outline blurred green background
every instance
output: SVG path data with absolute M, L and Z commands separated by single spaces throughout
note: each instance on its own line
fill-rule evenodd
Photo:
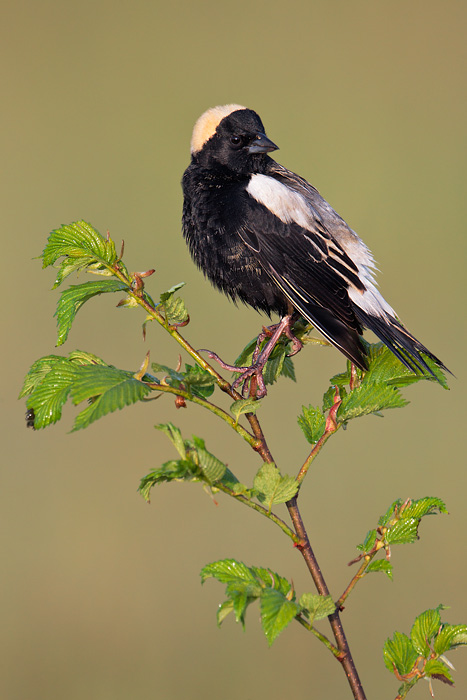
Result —
M 9 700 L 100 700 L 204 698 L 350 698 L 342 670 L 301 627 L 292 625 L 269 651 L 254 611 L 249 612 L 245 634 L 229 619 L 220 631 L 215 624 L 216 605 L 224 598 L 220 584 L 199 585 L 199 570 L 205 563 L 228 556 L 271 568 L 293 579 L 298 592 L 312 589 L 301 558 L 273 526 L 220 495 L 217 508 L 199 486 L 161 486 L 148 507 L 136 492 L 140 477 L 175 454 L 163 436 L 152 429 L 155 423 L 171 419 L 188 436 L 195 433 L 242 478 L 249 480 L 259 465 L 244 446 L 194 407 L 176 412 L 172 399 L 134 407 L 106 418 L 82 433 L 69 434 L 73 411 L 68 406 L 61 424 L 36 433 L 24 427 L 24 404 L 16 401 L 24 374 L 37 357 L 54 352 L 56 292 L 49 291 L 55 278 L 36 261 L 52 228 L 82 218 L 126 244 L 125 259 L 131 270 L 157 269 L 147 288 L 155 295 L 183 279 L 192 322 L 185 333 L 195 347 L 210 347 L 230 361 L 264 321 L 253 310 L 236 308 L 211 288 L 192 264 L 180 234 L 181 198 L 180 179 L 189 159 L 189 142 L 194 121 L 209 106 L 237 101 L 260 112 L 269 135 L 281 148 L 276 159 L 310 180 L 368 243 L 380 265 L 380 289 L 408 326 L 456 375 L 449 393 L 430 383 L 408 388 L 409 408 L 355 422 L 336 436 L 316 462 L 300 501 L 313 544 L 334 596 L 338 596 L 348 581 L 355 546 L 395 497 L 436 495 L 445 499 L 451 515 L 424 520 L 419 544 L 394 549 L 395 581 L 368 577 L 355 591 L 344 614 L 345 627 L 369 698 L 394 698 L 398 684 L 383 667 L 381 645 L 394 630 L 409 631 L 414 615 L 441 602 L 451 606 L 444 619 L 466 623 L 466 494 L 463 387 L 465 378 L 466 54 L 467 5 L 462 1 L 325 2 L 151 2 L 143 0 L 62 2 L 19 0 L 3 5 L 1 29 L 2 79 L 3 361 L 1 507 L 2 524 L 0 697 Z M 122 368 L 137 370 L 148 348 L 154 361 L 175 365 L 178 351 L 154 324 L 143 342 L 140 311 L 116 310 L 114 298 L 99 298 L 82 309 L 63 352 L 85 349 Z M 299 385 L 283 380 L 271 390 L 261 417 L 282 471 L 294 474 L 308 451 L 295 420 L 302 404 L 318 403 L 329 377 L 345 367 L 338 351 L 308 348 L 295 359 Z M 458 669 L 455 690 L 438 684 L 437 698 L 466 698 L 467 658 L 462 650 L 451 657 Z M 426 683 L 412 697 L 428 697 Z

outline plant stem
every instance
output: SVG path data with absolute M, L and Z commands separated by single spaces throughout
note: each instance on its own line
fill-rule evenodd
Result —
M 306 530 L 304 526 L 298 506 L 296 496 L 286 504 L 288 508 L 296 533 L 301 537 L 301 544 L 298 548 L 304 558 L 319 594 L 329 596 L 329 590 L 310 544 Z M 340 655 L 337 657 L 343 667 L 354 696 L 355 700 L 367 700 L 353 660 L 343 628 L 338 609 L 334 613 L 328 617 L 337 645 Z
M 340 653 L 336 646 L 324 635 L 318 631 L 315 627 L 302 617 L 300 616 L 296 617 L 296 619 L 299 623 L 309 631 L 313 633 L 336 657 L 340 657 Z
M 327 585 L 311 546 L 297 503 L 297 496 L 286 503 L 296 534 L 300 540 L 299 550 L 304 558 L 319 594 L 327 596 L 329 592 Z M 354 696 L 355 700 L 367 700 L 355 666 L 339 615 L 337 607 L 335 612 L 328 617 L 336 642 L 339 653 L 337 657 L 343 667 Z M 253 433 L 260 444 L 257 450 L 265 462 L 274 462 L 259 422 L 255 415 L 246 414 Z M 331 434 L 330 430 L 328 435 L 316 451 L 317 444 L 307 461 L 308 465 L 305 470 L 305 474 L 309 465 Z
M 202 399 L 184 390 L 164 384 L 145 382 L 151 389 L 165 393 L 169 393 L 183 398 L 187 401 L 194 403 L 203 407 L 210 411 L 223 420 L 242 437 L 245 441 L 249 443 L 252 448 L 256 450 L 258 446 L 258 440 L 246 430 L 228 413 L 218 406 L 204 399 Z
M 220 482 L 217 482 L 214 487 L 234 498 L 241 503 L 253 509 L 273 522 L 291 539 L 292 539 L 295 545 L 299 545 L 299 539 L 294 531 L 281 519 L 273 513 L 268 511 L 267 509 L 251 500 L 242 494 L 237 494 L 231 489 L 227 487 Z

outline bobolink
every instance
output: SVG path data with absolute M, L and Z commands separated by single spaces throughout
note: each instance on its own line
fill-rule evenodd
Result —
M 274 161 L 268 154 L 278 148 L 266 135 L 261 119 L 255 112 L 236 103 L 209 109 L 196 121 L 191 142 L 191 162 L 183 176 L 183 232 L 193 259 L 214 285 L 234 300 L 239 300 L 269 314 L 275 312 L 282 317 L 266 347 L 243 377 L 257 376 L 259 397 L 265 393 L 261 372 L 279 336 L 284 332 L 292 339 L 291 321 L 300 315 L 321 332 L 332 344 L 361 369 L 366 369 L 366 350 L 360 339 L 364 328 L 372 330 L 409 370 L 416 372 L 430 370 L 423 356 L 427 356 L 443 369 L 444 365 L 400 323 L 394 311 L 378 291 L 374 276 L 375 265 L 371 252 L 358 236 L 307 181 Z M 300 343 L 295 341 L 294 350 L 300 349 Z

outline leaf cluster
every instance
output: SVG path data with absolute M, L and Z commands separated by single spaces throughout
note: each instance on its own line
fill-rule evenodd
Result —
M 262 628 L 270 646 L 294 618 L 301 618 L 311 626 L 313 622 L 328 616 L 334 612 L 335 605 L 330 596 L 323 596 L 305 593 L 298 600 L 292 585 L 288 580 L 269 569 L 255 566 L 248 566 L 234 559 L 224 559 L 205 566 L 201 572 L 202 584 L 211 577 L 226 585 L 226 600 L 219 606 L 217 617 L 219 626 L 232 611 L 236 620 L 244 626 L 246 612 L 249 605 L 259 599 L 260 604 L 260 615 Z
M 336 404 L 336 391 L 340 401 L 335 417 L 333 432 L 340 426 L 346 426 L 350 420 L 370 414 L 381 416 L 382 411 L 392 408 L 402 408 L 409 403 L 402 395 L 401 389 L 420 380 L 438 381 L 446 390 L 448 385 L 442 372 L 430 358 L 424 357 L 428 366 L 433 371 L 422 370 L 417 374 L 405 367 L 383 343 L 371 344 L 363 341 L 368 352 L 368 370 L 364 372 L 354 368 L 348 361 L 346 371 L 330 378 L 330 386 L 323 395 L 322 406 L 302 406 L 302 412 L 298 418 L 298 423 L 308 442 L 314 446 L 321 439 L 326 430 L 326 413 Z
M 33 428 L 39 429 L 55 423 L 61 418 L 63 406 L 70 397 L 73 404 L 88 403 L 76 416 L 73 431 L 87 427 L 96 420 L 116 410 L 145 399 L 151 390 L 147 382 L 136 377 L 134 373 L 119 369 L 106 363 L 100 358 L 90 353 L 77 350 L 72 352 L 67 356 L 51 355 L 41 358 L 34 363 L 26 376 L 20 396 L 28 396 L 27 405 L 28 410 L 33 412 Z M 146 375 L 145 379 L 154 380 Z
M 429 515 L 448 512 L 444 503 L 441 499 L 434 497 L 426 497 L 416 500 L 408 499 L 404 501 L 400 499 L 393 502 L 388 509 L 379 519 L 377 527 L 368 532 L 363 542 L 356 546 L 362 553 L 353 563 L 362 559 L 366 560 L 368 564 L 360 576 L 373 572 L 384 572 L 391 580 L 393 575 L 393 569 L 390 559 L 390 546 L 397 544 L 413 544 L 418 538 L 418 530 L 422 518 Z M 372 560 L 379 551 L 385 551 L 386 559 Z
M 139 491 L 145 500 L 149 501 L 152 488 L 159 484 L 174 481 L 180 481 L 203 482 L 209 486 L 213 492 L 220 490 L 224 491 L 235 497 L 240 496 L 245 499 L 250 500 L 255 499 L 266 508 L 269 514 L 273 505 L 287 502 L 297 493 L 298 484 L 294 478 L 286 475 L 282 476 L 278 468 L 272 463 L 264 463 L 257 473 L 251 487 L 242 484 L 227 466 L 227 465 L 206 449 L 205 440 L 193 435 L 191 440 L 184 439 L 179 428 L 169 423 L 154 426 L 167 436 L 179 454 L 179 459 L 169 461 L 148 473 L 141 481 Z
M 399 632 L 395 632 L 392 638 L 388 638 L 384 645 L 383 652 L 384 662 L 389 671 L 395 674 L 398 680 L 404 682 L 399 689 L 399 697 L 404 698 L 412 687 L 422 678 L 441 681 L 452 686 L 453 680 L 451 673 L 453 667 L 444 655 L 448 652 L 462 646 L 467 646 L 467 625 L 453 625 L 441 622 L 440 611 L 446 608 L 440 604 L 437 608 L 427 610 L 416 617 L 409 636 Z

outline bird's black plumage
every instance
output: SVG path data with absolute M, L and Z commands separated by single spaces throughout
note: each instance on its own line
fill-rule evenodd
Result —
M 364 328 L 372 330 L 410 370 L 429 369 L 423 355 L 430 357 L 436 364 L 445 369 L 444 365 L 402 326 L 395 313 L 376 288 L 373 257 L 367 247 L 345 222 L 307 181 L 275 162 L 267 153 L 278 148 L 266 137 L 262 121 L 255 112 L 236 104 L 209 109 L 196 123 L 192 140 L 192 160 L 183 177 L 183 233 L 195 262 L 214 285 L 234 300 L 239 300 L 269 314 L 276 311 L 281 317 L 291 312 L 291 306 L 319 330 L 334 345 L 362 369 L 366 368 L 365 349 L 360 339 Z

